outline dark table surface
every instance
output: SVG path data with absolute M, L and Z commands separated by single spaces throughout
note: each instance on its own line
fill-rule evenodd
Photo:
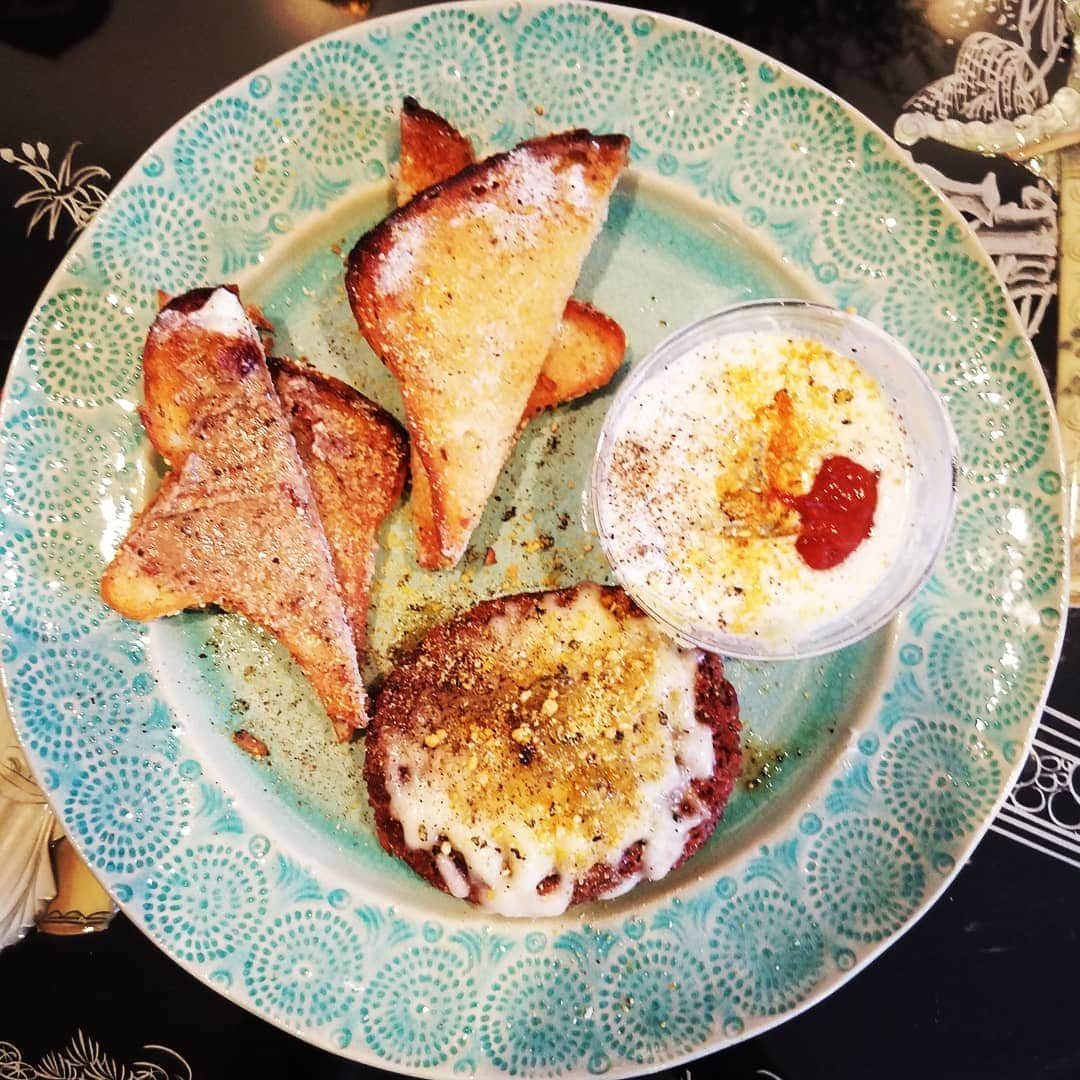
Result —
M 784 1080 L 979 1076 L 983 1080 L 1040 1080 L 1080 1077 L 1080 1052 L 1071 993 L 1076 966 L 1080 870 L 990 831 L 938 904 L 876 962 L 833 995 L 792 1021 L 692 1066 L 693 1075 Z M 81 140 L 80 154 L 118 179 L 156 136 L 217 89 L 286 49 L 354 20 L 351 7 L 313 0 L 164 3 L 157 0 L 6 0 L 0 3 L 0 145 L 42 141 L 59 150 Z M 95 1043 L 100 1061 L 130 1068 L 99 1075 L 135 1076 L 146 1045 L 170 1048 L 197 1077 L 278 1076 L 359 1077 L 378 1073 L 308 1046 L 231 1004 L 186 974 L 120 916 L 107 932 L 76 938 L 31 937 L 0 955 L 0 1078 L 55 1075 L 45 1057 L 81 1031 Z M 951 70 L 965 35 L 983 29 L 1007 34 L 1019 11 L 1043 6 L 1016 0 L 823 0 L 654 3 L 642 6 L 698 21 L 757 47 L 819 80 L 889 131 L 908 98 Z M 8 268 L 0 295 L 0 363 L 5 366 L 32 306 L 70 239 L 62 227 L 51 241 L 42 227 L 27 235 L 28 212 L 11 207 L 24 188 L 15 169 L 0 167 L 0 240 Z M 1018 166 L 920 143 L 914 154 L 959 182 L 978 182 L 993 167 L 1003 200 L 1015 200 L 1033 178 Z M 1049 704 L 1070 715 L 1080 711 L 1080 612 L 1072 614 Z M 1053 385 L 1057 315 L 1052 301 L 1033 340 Z M 1069 56 L 1067 46 L 1045 76 L 1050 92 L 1065 81 Z M 176 1075 L 186 1075 L 181 1062 L 155 1050 L 156 1058 Z M 376 2 L 375 15 L 411 5 Z

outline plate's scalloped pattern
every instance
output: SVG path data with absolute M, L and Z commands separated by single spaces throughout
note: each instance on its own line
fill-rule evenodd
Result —
M 1042 376 L 989 264 L 957 217 L 870 125 L 831 96 L 765 58 L 703 29 L 629 9 L 489 2 L 400 13 L 298 49 L 225 90 L 163 137 L 120 184 L 39 302 L 15 357 L 3 407 L 0 570 L 2 662 L 14 719 L 28 752 L 73 838 L 133 919 L 180 962 L 232 998 L 320 1045 L 385 1066 L 438 1075 L 626 1072 L 686 1057 L 754 1032 L 838 985 L 926 907 L 978 839 L 1017 768 L 1060 643 L 1064 555 L 1058 443 Z M 254 266 L 277 239 L 357 185 L 383 178 L 394 162 L 394 104 L 406 91 L 453 117 L 486 147 L 573 123 L 629 131 L 635 163 L 733 211 L 833 296 L 908 341 L 948 402 L 962 448 L 959 512 L 946 557 L 899 624 L 894 668 L 877 715 L 848 750 L 819 798 L 774 842 L 642 918 L 595 913 L 593 925 L 492 923 L 484 933 L 450 919 L 422 919 L 349 895 L 252 827 L 176 730 L 148 672 L 146 629 L 117 619 L 96 597 L 95 578 L 145 489 L 137 416 L 137 345 L 156 308 L 156 289 L 179 290 Z

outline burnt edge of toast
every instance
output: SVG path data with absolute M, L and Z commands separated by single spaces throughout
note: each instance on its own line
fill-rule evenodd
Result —
M 406 842 L 402 825 L 390 812 L 390 795 L 385 782 L 386 758 L 381 736 L 385 726 L 408 735 L 410 710 L 393 699 L 408 688 L 412 664 L 423 650 L 438 651 L 451 637 L 484 627 L 491 619 L 518 609 L 524 610 L 544 599 L 565 607 L 575 602 L 581 590 L 594 584 L 582 582 L 562 590 L 523 593 L 485 601 L 433 628 L 387 677 L 380 690 L 366 733 L 365 782 L 380 844 L 389 853 L 405 862 L 415 873 L 442 891 L 450 893 L 431 850 L 411 848 Z M 678 869 L 706 843 L 721 819 L 741 770 L 741 727 L 737 694 L 725 676 L 721 657 L 701 651 L 695 674 L 695 718 L 712 730 L 714 769 L 709 777 L 690 780 L 690 790 L 707 817 L 687 834 L 683 849 L 668 874 Z M 627 847 L 618 864 L 596 863 L 576 881 L 568 907 L 598 899 L 642 868 L 644 842 L 640 839 Z M 600 586 L 600 601 L 616 618 L 649 618 L 619 586 Z M 454 848 L 448 856 L 470 885 L 469 902 L 478 903 L 481 884 L 471 878 L 464 856 Z M 387 700 L 391 703 L 389 717 L 383 711 Z
M 403 98 L 401 110 L 401 114 L 410 119 L 419 120 L 438 129 L 440 134 L 450 139 L 459 140 L 463 143 L 471 143 L 464 135 L 443 116 L 422 106 L 416 98 L 407 95 Z

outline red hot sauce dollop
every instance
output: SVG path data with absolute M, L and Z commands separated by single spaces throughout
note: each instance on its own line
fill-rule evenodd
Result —
M 877 502 L 878 472 L 869 470 L 845 456 L 826 457 L 809 492 L 803 495 L 792 495 L 777 491 L 777 497 L 797 512 L 800 518 L 800 528 L 795 549 L 807 565 L 816 570 L 830 569 L 844 561 L 871 533 Z

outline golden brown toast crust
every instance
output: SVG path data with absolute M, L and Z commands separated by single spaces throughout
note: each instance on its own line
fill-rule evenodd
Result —
M 202 288 L 175 299 L 160 312 L 150 330 L 143 355 L 145 402 L 141 412 L 151 443 L 173 464 L 156 495 L 138 516 L 101 580 L 101 594 L 107 603 L 126 617 L 147 620 L 211 604 L 243 615 L 275 635 L 293 654 L 324 704 L 340 741 L 366 723 L 366 696 L 358 669 L 355 648 L 327 543 L 309 485 L 272 384 L 257 332 L 238 304 Z M 206 322 L 211 300 L 229 314 L 225 322 Z
M 182 363 L 172 363 L 161 361 L 162 351 L 157 342 L 152 350 L 150 337 L 160 330 L 161 313 L 169 311 L 182 315 L 189 315 L 202 309 L 216 290 L 211 286 L 192 290 L 169 301 L 159 290 L 159 299 L 164 299 L 157 319 L 151 327 L 143 356 L 144 401 L 139 410 L 141 421 L 154 448 L 167 462 L 172 463 L 185 456 L 193 447 L 192 430 L 208 395 L 201 393 L 201 382 L 192 383 L 187 375 L 188 367 L 198 368 L 202 365 L 198 356 L 181 356 Z M 258 367 L 258 360 L 251 355 L 249 341 L 219 344 L 222 384 L 230 382 L 230 375 L 239 382 L 251 367 Z M 238 288 L 228 285 L 223 287 L 238 297 Z M 230 374 L 225 368 L 231 363 L 234 369 Z M 171 347 L 177 348 L 177 342 L 170 342 Z M 189 343 L 187 351 L 194 351 Z
M 410 456 L 409 467 L 411 482 L 409 505 L 415 531 L 415 539 L 417 551 L 417 560 L 420 566 L 429 569 L 437 569 L 444 565 L 441 553 L 438 533 L 434 520 L 430 483 L 422 461 L 414 446 L 410 445 Z
M 585 590 L 599 590 L 601 602 L 619 619 L 647 618 L 620 588 L 597 586 L 587 582 L 553 593 L 520 594 L 486 601 L 430 631 L 413 655 L 391 673 L 382 689 L 366 740 L 365 779 L 380 844 L 390 853 L 404 860 L 414 871 L 435 886 L 449 892 L 434 851 L 408 846 L 401 823 L 393 817 L 387 779 L 389 740 L 396 738 L 412 739 L 418 730 L 418 707 L 429 708 L 440 699 L 440 675 L 448 655 L 475 649 L 477 663 L 484 664 L 483 648 L 491 644 L 485 633 L 493 620 L 516 622 L 528 619 L 539 599 L 552 598 L 561 606 L 572 606 Z M 712 833 L 723 812 L 741 769 L 740 724 L 737 698 L 718 656 L 701 652 L 694 680 L 696 719 L 712 731 L 714 766 L 710 776 L 690 781 L 691 798 L 698 812 L 705 811 L 704 820 L 688 832 L 674 869 L 699 850 Z M 617 864 L 597 863 L 575 880 L 570 904 L 586 902 L 615 891 L 621 882 L 641 874 L 643 843 L 631 844 Z M 467 867 L 460 852 L 450 852 L 456 868 L 466 876 Z M 478 902 L 481 883 L 471 881 L 470 902 Z
M 587 303 L 571 298 L 565 307 L 555 340 L 547 355 L 522 417 L 523 425 L 542 411 L 581 397 L 606 385 L 621 365 L 626 351 L 626 335 L 616 321 Z
M 400 152 L 396 190 L 398 207 L 410 201 L 417 193 L 453 176 L 474 161 L 473 149 L 470 141 L 439 115 L 420 106 L 414 98 L 405 97 L 400 114 Z
M 366 619 L 377 550 L 377 533 L 382 522 L 400 497 L 405 482 L 408 445 L 404 429 L 388 412 L 344 382 L 309 367 L 273 357 L 268 362 L 281 404 L 308 476 L 329 545 L 358 654 L 363 654 L 366 635 Z
M 536 140 L 472 166 L 425 191 L 361 238 L 350 254 L 346 286 L 361 331 L 394 374 L 402 390 L 412 445 L 428 476 L 441 565 L 453 565 L 461 557 L 508 454 L 581 265 L 606 212 L 608 197 L 627 158 L 628 139 L 573 131 Z

